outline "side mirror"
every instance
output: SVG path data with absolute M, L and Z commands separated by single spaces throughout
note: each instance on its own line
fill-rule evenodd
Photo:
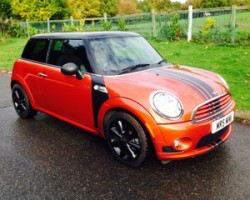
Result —
M 76 77 L 78 80 L 82 80 L 83 78 L 83 76 L 77 65 L 73 63 L 68 63 L 64 64 L 61 68 L 61 73 L 65 75 L 70 75 L 68 76 L 76 75 Z

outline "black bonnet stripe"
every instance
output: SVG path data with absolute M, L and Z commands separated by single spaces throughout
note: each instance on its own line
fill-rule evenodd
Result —
M 183 72 L 176 71 L 169 69 L 158 68 L 152 71 L 169 77 L 182 82 L 187 85 L 191 87 L 195 90 L 206 100 L 213 98 L 215 96 L 213 88 L 204 81 L 195 77 L 189 75 Z
M 164 72 L 159 72 L 162 74 L 169 77 L 170 78 L 180 81 L 185 84 L 192 88 L 193 89 L 198 93 L 205 99 L 207 99 L 208 98 L 205 92 L 205 95 L 204 92 L 201 88 L 196 86 L 196 84 L 194 84 L 191 82 L 189 81 L 191 80 L 187 80 L 183 78 L 177 77 L 179 76 L 172 75 L 168 73 L 166 73 L 165 69 Z
M 92 79 L 92 101 L 93 109 L 94 119 L 95 127 L 99 126 L 98 125 L 98 113 L 102 105 L 105 101 L 109 99 L 109 97 L 107 93 L 99 91 L 99 90 L 94 89 L 95 86 L 101 86 L 105 87 L 105 83 L 104 82 L 103 77 L 99 76 L 91 75 Z

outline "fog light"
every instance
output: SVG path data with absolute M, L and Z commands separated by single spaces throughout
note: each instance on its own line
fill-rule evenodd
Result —
M 173 145 L 173 149 L 177 150 L 178 151 L 182 151 L 186 150 L 190 148 L 192 144 L 192 142 L 190 138 L 182 138 L 174 140 Z
M 180 140 L 178 139 L 174 141 L 174 146 L 175 148 L 179 146 L 180 144 Z

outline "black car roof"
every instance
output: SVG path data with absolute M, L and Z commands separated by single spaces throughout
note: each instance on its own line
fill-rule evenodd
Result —
M 39 34 L 32 36 L 32 39 L 49 39 L 53 38 L 64 39 L 78 39 L 97 38 L 101 38 L 114 37 L 139 36 L 140 36 L 139 34 L 131 32 L 113 31 L 104 31 L 102 32 L 73 32 L 55 33 L 51 33 Z

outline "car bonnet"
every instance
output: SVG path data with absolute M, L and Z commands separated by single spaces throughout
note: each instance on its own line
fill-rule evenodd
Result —
M 139 103 L 152 112 L 152 110 L 149 102 L 149 98 L 152 93 L 158 90 L 164 91 L 172 94 L 176 96 L 181 102 L 184 108 L 184 117 L 188 120 L 196 106 L 201 104 L 209 100 L 228 92 L 228 90 L 226 86 L 222 84 L 218 75 L 214 73 L 204 70 L 183 66 L 170 65 L 172 66 L 165 66 L 142 71 L 135 72 L 122 75 L 115 76 L 105 77 L 105 82 L 110 98 L 120 97 L 125 98 L 131 99 Z

